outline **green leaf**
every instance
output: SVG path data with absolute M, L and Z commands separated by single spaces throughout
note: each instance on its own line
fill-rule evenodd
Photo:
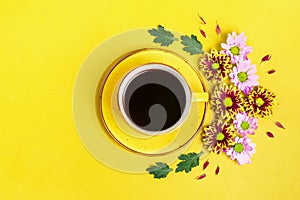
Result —
M 197 40 L 197 36 L 193 35 L 190 36 L 192 37 L 190 37 L 186 35 L 182 36 L 181 37 L 181 41 L 182 39 L 181 43 L 185 46 L 183 49 L 185 51 L 189 53 L 190 53 L 190 55 L 198 54 L 202 54 L 203 53 L 202 48 L 202 43 Z
M 165 30 L 163 26 L 160 25 L 159 24 L 157 29 L 152 29 L 148 31 L 151 35 L 155 37 L 153 41 L 153 42 L 158 43 L 160 43 L 161 46 L 168 46 L 173 43 L 173 42 L 178 40 L 179 39 L 175 38 L 173 34 L 169 31 Z
M 148 168 L 145 170 L 149 172 L 149 174 L 153 174 L 154 176 L 154 178 L 158 178 L 158 179 L 167 177 L 167 175 L 172 171 L 172 167 L 171 169 L 166 163 L 159 162 L 156 162 L 156 165 L 152 165 Z
M 178 157 L 179 160 L 183 160 L 181 162 L 177 164 L 176 173 L 178 172 L 185 171 L 186 173 L 190 172 L 192 168 L 198 166 L 199 164 L 199 158 L 202 154 L 202 152 L 199 153 L 199 154 L 192 152 L 194 153 L 182 154 Z

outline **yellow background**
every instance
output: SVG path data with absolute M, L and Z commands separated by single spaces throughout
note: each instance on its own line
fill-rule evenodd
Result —
M 1 0 L 0 6 L 0 199 L 220 199 L 300 199 L 300 181 L 299 164 L 300 146 L 299 115 L 300 111 L 299 100 L 299 76 L 300 70 L 299 53 L 300 41 L 299 37 L 300 7 L 298 0 L 273 1 L 246 1 L 156 0 L 147 1 L 133 0 L 122 1 L 110 0 L 81 1 L 61 0 L 44 1 L 36 0 Z M 223 156 L 210 156 L 211 164 L 206 172 L 208 177 L 199 181 L 193 179 L 202 172 L 200 167 L 187 174 L 172 174 L 165 180 L 154 180 L 151 176 L 143 174 L 127 174 L 112 170 L 97 162 L 83 147 L 75 130 L 72 113 L 72 92 L 76 75 L 82 63 L 91 50 L 104 40 L 117 33 L 139 27 L 151 27 L 160 24 L 179 32 L 199 34 L 199 23 L 196 13 L 202 14 L 211 26 L 204 30 L 213 29 L 217 20 L 224 32 L 234 30 L 245 31 L 248 37 L 248 44 L 254 48 L 251 59 L 258 64 L 261 57 L 269 53 L 273 55 L 272 60 L 258 67 L 260 83 L 277 93 L 279 104 L 273 118 L 259 121 L 259 128 L 254 139 L 257 144 L 257 152 L 252 159 L 253 164 L 240 167 Z M 202 40 L 206 47 L 214 45 L 217 41 L 213 31 L 207 31 L 210 39 Z M 282 121 L 287 128 L 283 131 L 274 126 L 272 120 Z M 216 164 L 220 165 L 220 176 L 213 175 Z M 271 131 L 276 135 L 274 139 L 268 138 L 264 132 Z M 267 71 L 276 67 L 277 73 L 268 76 Z M 196 149 L 199 143 L 195 140 L 192 149 Z

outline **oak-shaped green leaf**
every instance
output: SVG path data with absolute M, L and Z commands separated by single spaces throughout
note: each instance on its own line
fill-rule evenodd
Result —
M 198 166 L 199 164 L 199 158 L 201 155 L 201 153 L 198 154 L 193 152 L 194 153 L 182 154 L 178 157 L 179 160 L 183 160 L 181 162 L 177 164 L 176 173 L 178 172 L 185 171 L 186 173 L 190 172 L 192 168 Z
M 159 162 L 156 162 L 156 165 L 152 165 L 148 168 L 145 170 L 149 172 L 149 174 L 153 174 L 154 176 L 154 178 L 158 178 L 158 179 L 167 177 L 167 175 L 172 171 L 172 167 L 171 169 L 166 163 Z
M 168 46 L 173 43 L 173 42 L 178 40 L 179 39 L 175 38 L 173 34 L 169 31 L 165 30 L 163 26 L 160 25 L 159 24 L 157 29 L 152 28 L 154 29 L 148 30 L 148 31 L 151 35 L 155 37 L 153 41 L 153 42 L 158 43 L 160 43 L 161 46 Z
M 190 36 L 192 37 L 186 36 L 188 35 L 185 35 L 181 36 L 181 41 L 182 39 L 181 43 L 185 46 L 183 49 L 185 51 L 189 53 L 190 53 L 190 55 L 198 54 L 202 54 L 203 53 L 202 49 L 202 45 L 201 42 L 198 41 L 197 36 L 193 35 Z

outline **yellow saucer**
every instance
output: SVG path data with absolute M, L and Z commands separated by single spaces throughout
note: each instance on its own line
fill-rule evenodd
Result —
M 137 29 L 116 36 L 106 41 L 93 50 L 81 67 L 76 80 L 73 97 L 73 110 L 76 127 L 82 142 L 88 151 L 98 160 L 104 164 L 115 169 L 128 172 L 144 172 L 149 165 L 159 161 L 169 163 L 173 161 L 188 148 L 189 144 L 201 128 L 206 114 L 207 103 L 192 103 L 192 108 L 190 111 L 189 118 L 179 127 L 170 133 L 153 137 L 148 137 L 142 134 L 136 133 L 119 123 L 121 119 L 117 113 L 117 108 L 114 101 L 118 84 L 129 71 L 144 64 L 151 63 L 161 63 L 172 67 L 182 74 L 183 77 L 187 80 L 192 92 L 207 92 L 205 85 L 199 73 L 196 68 L 198 60 L 198 56 L 191 56 L 182 50 L 180 44 L 174 44 L 169 47 L 162 47 L 152 42 L 153 38 L 149 34 L 147 29 Z M 174 36 L 180 36 L 176 32 Z

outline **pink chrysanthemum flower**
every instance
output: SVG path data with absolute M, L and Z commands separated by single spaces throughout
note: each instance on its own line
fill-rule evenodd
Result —
M 258 126 L 257 127 L 258 122 L 258 118 L 251 117 L 250 118 L 246 112 L 242 112 L 244 113 L 239 113 L 236 115 L 236 119 L 233 122 L 234 125 L 237 130 L 237 132 L 243 135 L 243 137 L 246 137 L 248 133 L 249 134 L 254 134 L 254 130 L 256 130 Z
M 246 163 L 250 164 L 251 162 L 250 158 L 252 157 L 252 154 L 256 152 L 255 150 L 256 144 L 254 143 L 250 143 L 251 141 L 251 139 L 247 138 L 241 138 L 237 137 L 234 139 L 235 143 L 236 144 L 227 151 L 227 155 L 233 160 L 237 160 L 238 164 L 241 165 L 246 164 Z
M 256 76 L 256 65 L 250 63 L 252 62 L 248 61 L 241 61 L 239 62 L 238 62 L 236 67 L 233 67 L 233 72 L 229 74 L 230 79 L 231 77 L 231 82 L 235 85 L 247 95 L 248 95 L 254 86 L 258 86 L 259 84 L 257 80 L 259 78 L 257 74 Z
M 236 32 L 231 33 L 233 34 L 228 34 L 227 40 L 226 42 L 228 43 L 222 43 L 221 46 L 224 50 L 224 53 L 229 56 L 231 57 L 231 62 L 234 64 L 240 61 L 247 60 L 249 60 L 248 59 L 247 55 L 252 52 L 252 47 L 247 46 L 246 43 L 247 38 L 244 34 L 244 32 L 243 32 L 239 35 L 236 34 Z

